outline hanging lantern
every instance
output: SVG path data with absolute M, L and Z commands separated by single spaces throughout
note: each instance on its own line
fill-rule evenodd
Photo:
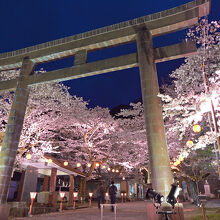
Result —
M 106 168 L 104 164 L 102 167 L 104 170 Z
M 26 159 L 30 160 L 32 157 L 32 155 L 31 154 L 27 154 L 26 157 Z
M 67 166 L 68 164 L 68 162 L 66 160 L 64 163 L 64 166 Z
M 115 169 L 112 169 L 112 172 L 115 172 Z
M 108 171 L 111 171 L 111 168 L 108 168 Z
M 193 142 L 190 140 L 189 139 L 186 143 L 187 148 L 188 147 L 192 147 L 193 146 Z
M 87 167 L 91 167 L 91 163 L 89 163 L 88 162 Z
M 96 163 L 96 167 L 99 167 L 99 163 Z
M 79 163 L 77 163 L 77 167 L 80 167 L 82 165 Z
M 201 130 L 201 126 L 197 124 L 196 123 L 193 127 L 193 131 L 196 133 L 199 133 Z
M 116 173 L 120 172 L 118 171 L 120 170 L 116 169 Z
M 48 162 L 49 163 L 47 164 L 52 163 L 52 159 L 48 159 L 47 163 Z

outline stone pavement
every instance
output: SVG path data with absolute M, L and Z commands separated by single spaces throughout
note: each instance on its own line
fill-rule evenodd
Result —
M 93 208 L 88 208 L 73 210 L 66 210 L 61 213 L 52 213 L 48 214 L 38 215 L 32 217 L 31 220 L 100 220 L 101 218 L 101 211 L 96 207 L 91 207 Z M 133 202 L 129 203 L 121 203 L 117 204 L 117 220 L 147 220 L 146 217 L 146 206 L 145 202 Z M 114 220 L 114 213 L 110 211 L 110 207 L 105 207 L 104 210 L 104 215 L 103 220 Z M 26 220 L 29 218 L 27 217 L 25 218 L 15 218 L 13 219 L 20 220 Z
M 98 204 L 94 204 L 93 203 L 94 207 L 90 208 L 86 208 L 74 210 L 66 210 L 61 213 L 55 212 L 57 213 L 53 213 L 38 215 L 36 215 L 31 218 L 31 220 L 99 220 L 101 219 L 101 215 L 100 211 L 96 206 Z M 122 203 L 118 203 L 117 206 L 117 220 L 147 220 L 146 213 L 146 202 L 142 201 L 137 201 L 139 202 Z M 196 213 L 200 213 L 201 212 L 201 208 L 197 207 L 197 206 L 190 203 L 191 202 L 185 202 L 187 203 L 183 203 L 184 209 L 184 213 L 185 217 L 188 217 Z M 103 220 L 114 220 L 114 213 L 110 211 L 110 207 L 105 207 L 104 210 L 104 215 Z M 207 208 L 219 208 L 220 210 L 220 199 L 215 199 L 207 202 L 206 205 Z M 27 217 L 25 218 L 13 218 L 13 220 L 26 220 L 29 218 Z

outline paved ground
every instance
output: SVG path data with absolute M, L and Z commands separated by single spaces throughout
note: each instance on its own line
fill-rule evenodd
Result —
M 35 220 L 63 220 L 61 219 L 68 220 L 99 220 L 101 215 L 101 214 L 100 210 L 96 207 L 91 207 L 93 208 L 88 208 L 73 210 L 66 210 L 62 213 L 53 213 L 42 215 L 34 216 L 30 219 Z M 146 220 L 146 204 L 143 202 L 133 202 L 131 203 L 125 203 L 121 204 L 121 203 L 117 204 L 117 220 Z M 110 211 L 110 207 L 105 207 L 104 210 L 104 215 L 103 220 L 114 220 L 114 213 Z M 14 218 L 17 220 L 27 220 L 27 218 Z
M 64 212 L 60 213 L 54 213 L 38 215 L 32 217 L 31 219 L 34 220 L 101 220 L 100 215 L 101 215 L 100 211 L 97 207 L 94 207 L 90 208 L 86 208 L 74 210 L 65 210 Z M 117 204 L 117 220 L 147 220 L 146 213 L 146 202 L 140 201 L 141 202 L 121 203 Z M 197 207 L 188 202 L 183 204 L 184 206 L 184 215 L 190 219 L 190 215 L 191 216 L 202 211 Z M 103 220 L 114 220 L 114 213 L 111 212 L 109 207 L 105 207 L 104 212 L 104 216 Z M 215 208 L 219 208 L 220 210 L 220 201 L 219 199 L 217 200 L 212 200 L 207 202 L 207 207 Z M 17 220 L 26 220 L 29 218 L 14 218 Z

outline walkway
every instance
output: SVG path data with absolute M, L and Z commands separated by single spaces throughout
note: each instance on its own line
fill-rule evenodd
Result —
M 73 210 L 65 210 L 64 212 L 60 213 L 53 213 L 41 215 L 34 216 L 30 219 L 33 220 L 99 220 L 101 215 L 100 210 L 96 207 L 91 207 L 93 208 L 88 208 Z M 117 204 L 117 220 L 146 220 L 146 204 L 143 202 L 132 202 L 130 203 L 121 203 Z M 104 215 L 103 220 L 114 220 L 114 213 L 110 211 L 110 207 L 105 207 L 104 210 Z M 14 218 L 17 220 L 26 220 L 29 218 L 25 217 L 27 218 Z
M 101 214 L 99 209 L 94 205 L 94 207 L 90 208 L 86 208 L 74 210 L 66 210 L 61 213 L 56 212 L 56 213 L 45 214 L 33 216 L 31 220 L 100 220 L 100 218 Z M 117 206 L 117 220 L 147 220 L 146 213 L 146 202 L 140 201 L 139 202 L 123 203 L 118 203 Z M 187 202 L 185 203 L 184 204 L 184 214 L 186 219 L 191 219 L 192 216 L 196 215 L 201 214 L 201 208 L 198 207 L 188 202 Z M 218 208 L 220 213 L 220 199 L 214 199 L 216 200 L 211 200 L 207 202 L 206 207 L 209 208 Z M 110 211 L 110 207 L 105 207 L 104 210 L 104 216 L 103 220 L 114 220 L 114 213 Z M 12 220 L 27 220 L 31 218 L 15 218 Z

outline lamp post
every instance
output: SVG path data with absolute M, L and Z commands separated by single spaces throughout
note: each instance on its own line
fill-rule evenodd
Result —
M 60 210 L 58 211 L 62 212 L 62 202 L 65 195 L 65 192 L 61 192 L 60 190 L 59 194 L 61 199 L 60 208 Z
M 127 194 L 125 193 L 124 192 L 125 201 L 126 203 L 126 198 Z
M 109 201 L 109 194 L 107 193 L 105 193 L 106 199 L 107 205 Z
M 123 193 L 121 193 L 122 202 L 123 204 Z
M 74 192 L 73 194 L 74 198 L 74 204 L 73 209 L 76 209 L 76 199 L 78 195 L 78 192 Z
M 30 208 L 28 215 L 30 217 L 32 217 L 31 212 L 32 214 L 32 210 L 34 199 L 36 198 L 37 192 L 30 192 L 31 203 Z
M 92 199 L 93 193 L 89 193 L 90 201 L 90 209 L 92 204 Z

